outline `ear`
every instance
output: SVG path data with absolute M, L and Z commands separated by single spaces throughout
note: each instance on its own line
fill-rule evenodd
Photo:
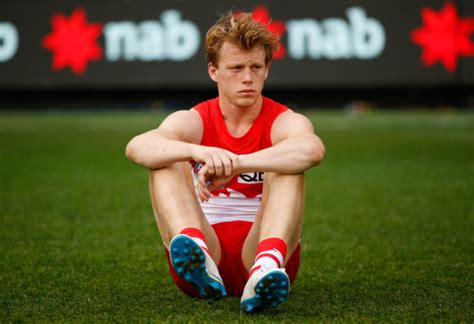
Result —
M 218 80 L 218 68 L 216 67 L 211 63 L 209 63 L 208 66 L 208 73 L 211 79 L 215 82 L 219 81 Z

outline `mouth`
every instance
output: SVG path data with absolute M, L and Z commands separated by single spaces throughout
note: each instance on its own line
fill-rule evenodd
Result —
M 255 92 L 255 90 L 249 89 L 245 89 L 238 91 L 238 93 L 243 94 L 254 94 Z

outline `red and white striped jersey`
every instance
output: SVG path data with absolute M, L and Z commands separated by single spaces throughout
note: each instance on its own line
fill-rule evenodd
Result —
M 219 104 L 219 97 L 198 104 L 194 108 L 201 116 L 203 123 L 203 133 L 201 145 L 223 148 L 237 154 L 249 154 L 272 146 L 271 137 L 271 129 L 274 121 L 279 114 L 288 110 L 289 108 L 263 96 L 262 109 L 247 133 L 238 138 L 231 135 L 226 126 Z M 212 195 L 208 202 L 201 203 L 204 213 L 211 224 L 237 220 L 254 221 L 259 207 L 262 193 L 264 172 L 252 172 L 250 173 L 243 173 L 233 178 L 226 186 L 211 193 Z M 202 165 L 192 161 L 193 171 L 196 175 Z

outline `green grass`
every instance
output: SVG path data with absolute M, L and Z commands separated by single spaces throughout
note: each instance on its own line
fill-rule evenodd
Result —
M 458 321 L 473 322 L 474 270 L 474 114 L 452 112 L 376 113 L 359 116 L 348 116 L 341 113 L 309 113 L 327 148 L 326 158 L 322 165 L 307 172 L 307 197 L 300 272 L 288 301 L 274 311 L 248 317 L 239 315 L 239 299 L 231 298 L 212 305 L 184 296 L 172 283 L 149 201 L 146 170 L 133 165 L 125 159 L 123 152 L 127 141 L 134 135 L 157 126 L 164 116 L 156 113 L 48 113 L 0 113 L 0 321 L 32 320 L 61 321 L 128 321 L 133 320 L 212 321 L 259 320 L 288 321 Z

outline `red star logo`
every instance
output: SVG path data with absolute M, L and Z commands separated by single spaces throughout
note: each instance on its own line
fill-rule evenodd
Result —
M 97 43 L 97 39 L 100 35 L 102 31 L 102 24 L 98 23 L 88 23 L 85 10 L 79 7 L 73 11 L 70 17 L 67 17 L 62 14 L 58 13 L 54 15 L 51 20 L 53 31 L 44 37 L 42 43 L 43 47 L 53 52 L 52 66 L 54 70 L 59 70 L 68 67 L 77 75 L 85 73 L 88 62 L 98 60 L 102 57 L 102 49 Z
M 422 8 L 421 13 L 423 26 L 415 30 L 411 34 L 411 40 L 423 48 L 423 52 L 421 58 L 422 63 L 426 66 L 431 66 L 440 61 L 448 71 L 453 72 L 456 70 L 459 56 L 474 56 L 474 42 L 470 40 L 471 35 L 474 31 L 474 18 L 463 18 L 458 16 L 457 7 L 451 2 L 447 2 L 439 12 L 437 12 L 427 7 Z
M 263 5 L 261 5 L 254 8 L 252 15 L 253 19 L 259 22 L 264 25 L 266 25 L 269 30 L 274 33 L 281 37 L 283 36 L 286 30 L 286 25 L 284 21 L 275 21 L 271 19 L 269 11 L 267 7 Z M 283 44 L 279 40 L 279 48 L 273 55 L 273 59 L 280 59 L 286 56 L 286 50 Z M 235 12 L 236 15 L 238 15 L 242 12 Z
M 267 26 L 267 27 L 271 32 L 276 33 L 280 38 L 285 34 L 286 28 L 285 22 L 281 21 L 274 21 L 271 19 L 269 11 L 267 7 L 263 5 L 258 6 L 252 11 L 252 15 L 255 20 Z M 280 40 L 279 45 L 279 50 L 274 53 L 274 59 L 280 59 L 286 56 L 286 50 Z

